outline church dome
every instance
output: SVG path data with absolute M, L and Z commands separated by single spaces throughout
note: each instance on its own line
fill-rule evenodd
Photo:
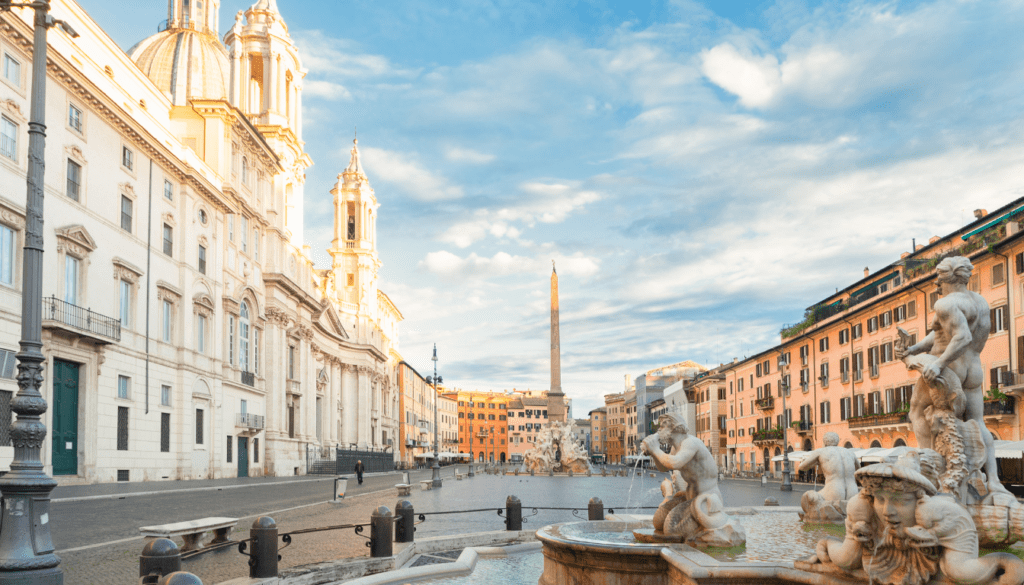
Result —
M 230 66 L 228 53 L 215 34 L 188 28 L 173 28 L 159 32 L 129 49 L 128 54 L 142 71 L 161 89 L 168 93 L 175 105 L 185 105 L 189 99 L 227 99 L 230 75 Z

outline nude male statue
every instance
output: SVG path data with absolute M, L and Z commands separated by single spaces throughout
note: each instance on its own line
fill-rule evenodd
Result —
M 641 444 L 642 452 L 651 456 L 659 471 L 670 471 L 675 479 L 671 488 L 663 488 L 667 496 L 652 519 L 656 532 L 680 536 L 684 542 L 702 538 L 707 542 L 724 540 L 727 546 L 745 542 L 742 526 L 734 522 L 724 512 L 724 503 L 718 484 L 718 470 L 716 462 L 704 443 L 697 438 L 688 434 L 687 426 L 679 414 L 669 413 L 659 416 L 657 433 L 647 436 Z M 667 454 L 661 449 L 661 442 L 672 446 Z M 675 491 L 683 486 L 680 480 L 685 481 L 685 491 Z
M 838 447 L 840 438 L 836 432 L 827 432 L 824 437 L 825 447 L 813 451 L 804 457 L 799 466 L 799 471 L 808 471 L 819 465 L 825 478 L 825 485 L 818 493 L 826 501 L 841 501 L 848 500 L 858 493 L 858 487 L 854 475 L 857 468 L 857 460 L 852 450 Z
M 976 420 L 987 452 L 985 471 L 990 492 L 1007 492 L 998 479 L 997 466 L 992 436 L 985 424 L 983 417 L 984 400 L 983 391 L 984 375 L 980 355 L 988 339 L 991 323 L 988 303 L 982 296 L 966 289 L 974 266 L 966 257 L 950 257 L 941 261 L 936 268 L 941 297 L 934 305 L 936 315 L 930 326 L 931 331 L 923 340 L 907 348 L 900 341 L 895 344 L 896 359 L 923 353 L 938 357 L 922 370 L 922 378 L 933 384 L 947 366 L 958 377 L 966 399 L 963 421 Z M 911 398 L 909 416 L 920 448 L 933 448 L 932 441 L 933 434 L 924 412 L 931 399 L 925 392 L 915 392 Z

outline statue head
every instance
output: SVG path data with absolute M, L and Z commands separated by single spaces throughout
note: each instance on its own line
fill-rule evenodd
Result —
M 960 256 L 948 257 L 941 261 L 936 268 L 939 281 L 962 284 L 966 284 L 970 279 L 974 267 L 968 258 Z
M 825 446 L 830 447 L 834 447 L 839 445 L 840 439 L 839 435 L 835 431 L 830 431 L 824 435 L 823 441 Z
M 860 492 L 871 500 L 875 513 L 886 531 L 899 535 L 916 524 L 915 513 L 920 499 L 936 494 L 937 490 L 933 482 L 921 472 L 921 455 L 914 450 L 902 455 L 895 463 L 881 463 L 867 466 L 858 470 L 855 475 L 862 488 Z
M 658 420 L 658 434 L 662 443 L 669 443 L 672 435 L 677 433 L 685 435 L 688 434 L 689 430 L 681 414 L 672 412 L 674 413 L 666 413 L 661 415 Z

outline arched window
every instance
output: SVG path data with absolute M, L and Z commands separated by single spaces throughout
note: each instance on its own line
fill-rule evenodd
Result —
M 853 446 L 851 442 L 847 441 L 844 445 L 844 448 L 849 449 L 853 449 Z
M 872 448 L 881 448 L 881 443 L 877 440 L 873 440 L 870 446 Z
M 241 166 L 241 178 L 243 185 L 248 185 L 249 181 L 249 167 L 248 162 L 246 157 L 242 157 Z
M 250 362 L 249 357 L 250 327 L 250 312 L 247 302 L 243 301 L 241 304 L 240 313 L 239 336 L 239 361 L 242 371 L 250 371 L 249 366 Z
M 902 438 L 895 440 L 894 447 L 903 447 L 907 446 L 905 441 Z

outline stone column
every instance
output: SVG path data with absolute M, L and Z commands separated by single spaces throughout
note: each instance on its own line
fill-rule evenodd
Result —
M 358 424 L 357 435 L 357 442 L 363 445 L 371 445 L 370 429 L 371 415 L 370 402 L 371 394 L 369 370 L 366 366 L 360 366 L 357 373 L 358 377 L 357 383 L 358 393 L 358 411 L 357 420 Z
M 358 395 L 358 389 L 357 385 L 358 381 L 355 366 L 350 364 L 345 364 L 342 376 L 342 407 L 343 405 L 342 423 L 343 443 L 348 444 L 355 443 L 357 440 L 356 426 Z

